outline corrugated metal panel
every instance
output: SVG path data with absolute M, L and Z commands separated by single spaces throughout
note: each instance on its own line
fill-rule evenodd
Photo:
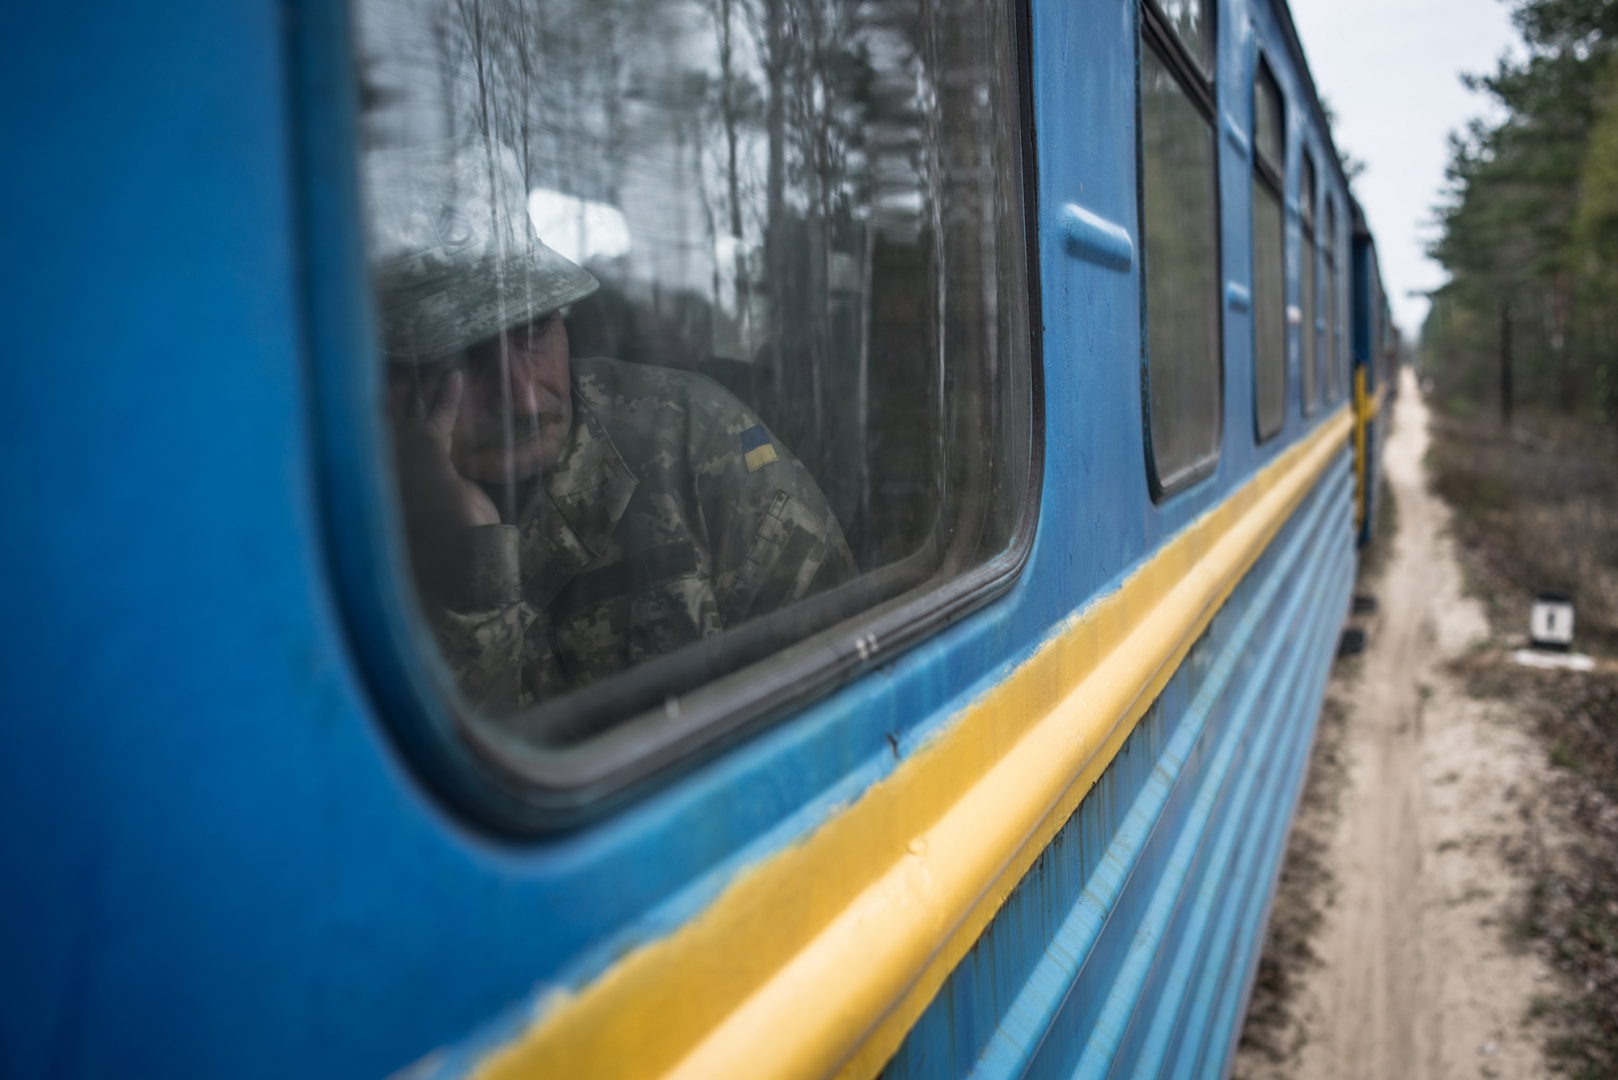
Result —
M 1345 452 L 1222 610 L 1110 768 L 1012 895 L 884 1072 L 890 1078 L 1221 1074 L 1232 1044 L 1339 629 L 1352 584 L 1351 460 Z

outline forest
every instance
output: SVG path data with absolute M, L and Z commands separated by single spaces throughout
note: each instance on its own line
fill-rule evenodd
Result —
M 1491 73 L 1467 76 L 1467 85 L 1486 95 L 1493 109 L 1451 138 L 1447 196 L 1438 209 L 1439 234 L 1430 251 L 1446 269 L 1451 280 L 1435 293 L 1422 333 L 1422 363 L 1451 408 L 1495 413 L 1509 426 L 1517 409 L 1527 408 L 1618 428 L 1618 0 L 1518 0 L 1511 15 L 1522 41 Z
M 1578 607 L 1573 649 L 1596 658 L 1592 673 L 1544 672 L 1503 664 L 1473 666 L 1468 689 L 1476 696 L 1500 700 L 1539 741 L 1552 770 L 1538 802 L 1564 828 L 1557 860 L 1518 851 L 1512 857 L 1534 868 L 1530 889 L 1510 927 L 1563 977 L 1534 1000 L 1524 1023 L 1541 1025 L 1549 1065 L 1560 1074 L 1590 1078 L 1618 1075 L 1618 873 L 1618 531 L 1618 0 L 1517 0 L 1511 12 L 1522 42 L 1488 74 L 1467 80 L 1492 104 L 1491 114 L 1452 139 L 1449 184 L 1432 253 L 1448 270 L 1450 282 L 1434 294 L 1418 352 L 1422 375 L 1434 389 L 1433 445 L 1427 457 L 1433 489 L 1448 502 L 1469 593 L 1483 601 L 1497 642 L 1522 641 L 1532 597 L 1548 589 L 1572 598 Z

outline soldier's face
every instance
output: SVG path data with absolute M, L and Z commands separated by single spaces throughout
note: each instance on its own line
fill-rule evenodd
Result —
M 464 389 L 453 431 L 451 455 L 458 472 L 470 479 L 493 483 L 528 480 L 548 472 L 556 465 L 572 424 L 568 338 L 561 317 L 554 314 L 508 330 L 474 346 L 466 352 Z

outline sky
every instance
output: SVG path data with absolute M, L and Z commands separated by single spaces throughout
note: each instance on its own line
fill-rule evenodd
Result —
M 1336 114 L 1335 140 L 1339 148 L 1366 162 L 1367 168 L 1353 186 L 1377 241 L 1383 275 L 1397 323 L 1409 338 L 1418 333 L 1429 303 L 1411 290 L 1431 290 L 1445 281 L 1443 269 L 1425 255 L 1425 246 L 1434 238 L 1433 208 L 1440 200 L 1448 154 L 1447 134 L 1463 127 L 1469 118 L 1490 113 L 1489 98 L 1462 87 L 1460 74 L 1492 72 L 1500 56 L 1513 49 L 1518 37 L 1509 20 L 1510 6 L 1501 0 L 1291 0 L 1293 15 L 1318 91 Z

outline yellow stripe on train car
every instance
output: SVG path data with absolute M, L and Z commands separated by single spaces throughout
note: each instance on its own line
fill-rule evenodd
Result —
M 1220 607 L 1339 453 L 1353 420 L 1347 406 L 1170 541 L 1117 589 L 1071 617 L 1027 662 L 962 712 L 948 728 L 817 831 L 741 873 L 709 907 L 668 936 L 633 950 L 581 992 L 548 996 L 530 1026 L 481 1061 L 474 1075 L 493 1080 L 523 1077 L 673 1078 L 872 1076 L 879 1071 L 1021 878 L 1089 791 Z

